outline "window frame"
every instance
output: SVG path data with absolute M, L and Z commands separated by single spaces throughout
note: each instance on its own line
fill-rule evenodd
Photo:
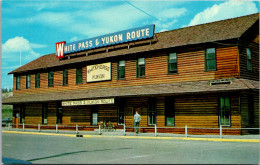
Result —
M 122 60 L 118 62 L 118 67 L 117 74 L 118 72 L 117 77 L 118 80 L 122 80 L 125 79 L 125 60 Z M 124 62 L 124 66 L 120 66 L 120 62 Z M 122 74 L 120 74 L 122 71 L 124 76 L 122 77 L 119 76 Z
M 82 79 L 83 81 L 82 71 L 84 70 L 81 68 L 76 68 L 76 84 L 81 84 L 83 83 Z M 81 73 L 78 72 L 81 71 Z M 80 82 L 79 80 L 80 78 Z
M 246 52 L 247 64 L 247 69 L 248 71 L 252 71 L 252 67 L 253 69 L 252 64 L 252 52 L 250 48 L 246 48 Z
M 217 65 L 216 52 L 216 48 L 210 47 L 212 48 L 207 48 L 205 51 L 204 60 L 205 58 L 204 62 L 205 60 L 205 71 L 216 71 L 217 69 Z M 208 58 L 208 54 L 210 53 L 206 52 L 211 49 L 214 49 L 214 58 Z M 214 61 L 214 66 L 215 64 L 214 68 L 215 67 L 214 69 L 209 69 L 208 66 L 209 66 L 208 63 L 210 60 Z
M 55 72 L 51 71 L 49 72 L 48 73 L 48 87 L 53 87 L 54 85 L 54 73 Z
M 137 78 L 141 78 L 145 77 L 145 63 L 145 59 L 143 56 L 142 58 L 138 58 L 136 64 L 136 76 Z M 139 59 L 144 59 L 144 64 L 139 64 Z M 144 74 L 140 75 L 140 73 L 144 73 Z
M 26 76 L 26 89 L 30 89 L 31 87 L 31 75 L 29 74 L 27 75 Z
M 21 88 L 21 76 L 19 75 L 17 76 L 16 77 L 16 90 L 20 90 Z
M 63 86 L 67 86 L 68 84 L 68 69 L 64 69 L 63 72 Z
M 118 114 L 118 116 L 117 114 L 118 118 L 118 125 L 124 125 L 125 123 L 125 100 L 121 99 L 120 101 L 119 99 L 118 106 L 118 112 L 117 110 Z M 123 123 L 120 122 L 120 116 L 121 118 L 122 115 L 123 119 L 122 118 L 121 120 L 123 120 Z
M 219 101 L 219 125 L 222 126 L 231 126 L 231 106 L 230 97 L 226 96 L 220 96 Z M 228 116 L 228 120 L 226 120 L 225 119 L 225 113 L 227 113 L 227 111 L 229 115 Z M 226 105 L 226 100 L 228 100 L 229 106 L 227 109 Z M 224 99 L 224 105 L 222 105 L 222 101 L 220 100 Z M 222 119 L 223 117 L 221 116 L 224 116 L 224 120 L 224 124 L 223 122 L 222 124 Z M 224 110 L 222 110 L 222 107 L 224 107 Z M 227 121 L 228 121 L 228 124 L 225 123 Z
M 157 107 L 156 109 L 157 105 L 157 98 L 155 97 L 151 97 L 153 98 L 148 98 L 148 102 L 147 115 L 147 121 L 148 119 L 147 124 L 149 126 L 156 125 L 157 123 Z M 155 122 L 153 123 L 151 123 L 151 120 Z M 152 120 L 151 118 L 152 116 Z
M 60 105 L 62 104 L 58 104 L 57 108 L 56 117 L 57 115 L 56 120 L 56 124 L 62 124 L 63 110 L 62 106 Z
M 35 76 L 35 88 L 40 88 L 40 73 L 36 73 Z
M 248 123 L 249 127 L 254 127 L 255 125 L 255 118 L 254 103 L 254 95 L 252 94 L 248 94 L 247 96 L 248 112 Z
M 167 96 L 169 97 L 165 97 L 165 126 L 175 126 L 175 100 L 173 96 Z M 167 119 L 169 118 L 173 118 L 173 124 L 168 124 Z
M 91 125 L 95 126 L 98 125 L 98 109 L 97 105 L 93 105 L 91 108 Z M 96 118 L 94 118 L 94 115 L 95 114 L 96 114 Z M 97 121 L 95 122 L 97 123 L 94 123 L 94 119 Z
M 21 104 L 20 107 L 20 123 L 25 123 L 25 111 L 26 105 L 25 104 Z
M 172 53 L 169 53 L 167 61 L 168 63 L 168 68 L 167 66 L 168 72 L 167 70 L 168 74 L 177 74 L 178 73 L 178 69 L 177 60 L 178 59 L 177 54 L 176 52 Z M 176 66 L 176 70 L 171 71 L 171 68 L 170 70 L 171 66 L 171 65 L 175 64 Z M 175 60 L 171 60 L 173 61 L 175 62 L 171 62 L 170 56 L 173 54 L 175 54 Z
M 47 103 L 43 103 L 42 106 L 42 123 L 43 125 L 47 125 L 48 123 L 48 104 Z

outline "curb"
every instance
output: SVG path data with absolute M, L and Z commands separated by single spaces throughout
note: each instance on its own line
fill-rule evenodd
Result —
M 186 137 L 188 138 L 178 137 L 158 137 L 140 136 L 115 136 L 101 135 L 103 136 L 97 135 L 80 135 L 80 136 L 76 134 L 66 134 L 48 133 L 28 132 L 10 131 L 2 131 L 2 133 L 6 133 L 21 134 L 41 135 L 50 136 L 60 136 L 73 137 L 92 138 L 117 138 L 136 139 L 165 139 L 186 140 L 201 141 L 205 141 L 224 142 L 247 142 L 260 143 L 260 139 L 229 139 L 211 138 L 192 138 Z

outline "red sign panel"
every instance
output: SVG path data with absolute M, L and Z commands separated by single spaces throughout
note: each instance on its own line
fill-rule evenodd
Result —
M 63 58 L 64 56 L 64 46 L 66 43 L 66 41 L 64 41 L 56 43 L 56 57 L 59 58 Z

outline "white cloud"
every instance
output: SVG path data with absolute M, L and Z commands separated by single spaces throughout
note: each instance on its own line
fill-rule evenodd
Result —
M 11 39 L 10 39 L 5 42 L 2 46 L 3 50 L 3 52 L 17 52 L 21 50 L 19 49 L 23 49 L 24 51 L 28 51 L 30 50 L 30 46 L 29 41 L 25 39 L 22 37 L 16 37 Z
M 26 17 L 14 18 L 5 20 L 13 25 L 22 24 L 39 24 L 48 27 L 53 27 L 62 31 L 73 33 L 87 37 L 92 37 L 122 30 L 145 25 L 145 21 L 155 19 L 151 17 L 125 2 L 118 3 L 115 5 L 108 5 L 104 7 L 104 4 L 99 2 L 93 2 L 87 1 L 86 3 L 82 3 L 84 10 L 82 10 L 83 7 L 75 9 L 75 4 L 71 6 L 71 3 L 56 3 L 48 8 L 48 5 L 41 3 L 37 10 L 41 10 L 43 12 L 37 12 L 33 15 L 27 15 Z M 175 23 L 177 18 L 181 16 L 187 12 L 187 8 L 178 8 L 174 7 L 175 5 L 186 2 L 163 1 L 163 2 L 160 1 L 150 2 L 148 6 L 146 1 L 132 1 L 131 3 L 137 7 L 159 19 L 161 21 L 155 20 L 153 21 L 158 29 L 165 28 L 167 29 Z M 63 8 L 61 7 L 74 8 L 75 10 L 70 11 L 68 10 L 59 10 Z M 19 6 L 26 8 L 31 6 L 25 3 L 24 6 Z M 53 8 L 60 6 L 56 11 L 52 10 Z M 93 3 L 97 4 L 93 10 Z M 171 22 L 166 24 L 162 22 Z
M 165 31 L 169 30 L 169 28 L 175 24 L 175 23 L 179 21 L 177 19 L 173 19 L 173 20 L 169 22 L 169 21 L 166 23 L 163 22 L 158 20 L 153 22 L 156 26 L 156 28 L 159 28 L 164 30 Z M 160 31 L 161 33 L 161 30 Z
M 20 50 L 21 52 L 22 58 L 27 61 L 27 60 L 31 60 L 36 58 L 40 56 L 40 54 L 34 51 L 33 48 L 40 48 L 45 47 L 45 45 L 35 44 L 36 43 L 31 43 L 26 39 L 22 37 L 15 37 L 10 39 L 9 39 L 3 44 L 2 45 L 2 59 L 7 61 L 19 60 L 20 58 Z
M 185 8 L 171 8 L 163 10 L 158 13 L 158 19 L 162 20 L 176 18 L 181 16 L 187 12 L 187 9 Z
M 168 8 L 170 9 L 166 9 L 159 12 L 157 16 L 159 20 L 157 20 L 153 22 L 156 26 L 157 27 L 161 29 L 163 29 L 159 32 L 166 31 L 170 28 L 177 22 L 178 22 L 178 17 L 180 17 L 184 15 L 187 11 L 187 9 L 185 8 Z
M 254 2 L 252 1 L 244 1 L 231 0 L 227 1 L 218 5 L 216 5 L 216 4 L 209 8 L 208 8 L 201 12 L 196 15 L 195 16 L 191 21 L 188 26 L 192 26 L 194 25 L 201 24 L 205 23 L 212 22 L 225 19 L 237 17 L 250 14 L 256 13 L 259 11 L 258 10 Z
M 73 37 L 68 41 L 71 42 L 79 40 L 78 37 L 74 36 L 76 37 Z
M 30 43 L 30 47 L 34 49 L 40 48 L 44 48 L 48 46 L 46 45 L 34 43 Z

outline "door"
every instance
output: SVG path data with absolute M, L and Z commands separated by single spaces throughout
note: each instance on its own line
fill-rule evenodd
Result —
M 133 127 L 134 125 L 134 116 L 136 113 L 137 111 L 138 113 L 141 117 L 141 108 L 139 107 L 134 107 L 133 110 Z M 140 122 L 139 125 L 141 122 L 140 120 Z M 142 121 L 142 118 L 141 119 Z
M 95 105 L 91 107 L 91 115 L 92 113 L 91 118 L 92 116 L 91 123 L 93 125 L 97 125 L 98 123 L 98 106 Z
M 62 107 L 58 107 L 57 112 L 57 124 L 62 124 L 62 110 L 63 112 Z

